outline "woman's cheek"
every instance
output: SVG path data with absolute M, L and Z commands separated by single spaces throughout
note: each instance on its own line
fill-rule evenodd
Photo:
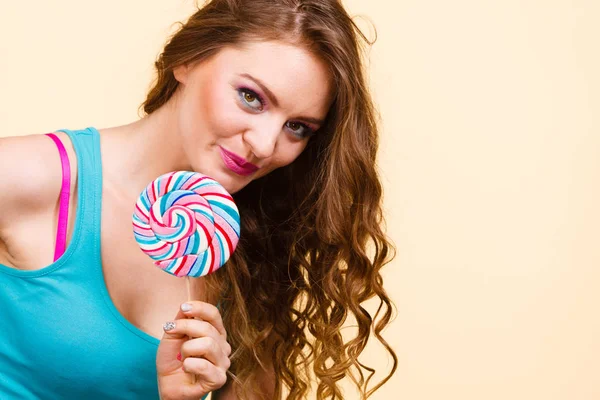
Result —
M 288 165 L 295 161 L 305 148 L 306 148 L 307 142 L 288 142 L 283 144 L 283 148 L 279 151 L 276 157 L 274 157 L 273 162 L 274 168 L 272 169 L 283 167 Z
M 215 134 L 217 137 L 229 137 L 234 136 L 239 133 L 243 133 L 248 117 L 234 102 L 231 98 L 222 98 L 215 98 L 206 109 L 206 116 L 207 124 Z

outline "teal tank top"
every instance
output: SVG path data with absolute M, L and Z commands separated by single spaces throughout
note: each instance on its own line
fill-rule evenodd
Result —
M 39 270 L 23 271 L 0 264 L 0 320 L 2 324 L 0 331 L 0 400 L 56 399 L 84 399 L 88 400 L 123 399 L 159 399 L 155 361 L 159 340 L 140 330 L 122 316 L 111 301 L 103 277 L 100 248 L 100 228 L 102 188 L 102 175 L 99 133 L 92 127 L 78 131 L 63 130 L 71 139 L 77 156 L 78 180 L 78 202 L 72 239 L 64 254 L 55 262 Z

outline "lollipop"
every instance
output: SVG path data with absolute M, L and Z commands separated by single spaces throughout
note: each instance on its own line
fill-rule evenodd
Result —
M 133 216 L 133 228 L 135 238 L 143 252 L 153 259 L 156 265 L 168 273 L 180 277 L 197 277 L 206 275 L 219 269 L 229 258 L 238 243 L 240 234 L 240 219 L 238 210 L 231 196 L 219 183 L 207 176 L 194 172 L 178 171 L 163 175 L 151 182 L 138 198 Z

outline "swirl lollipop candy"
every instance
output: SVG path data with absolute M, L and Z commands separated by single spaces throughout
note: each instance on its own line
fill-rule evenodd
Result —
M 179 277 L 200 277 L 216 271 L 227 261 L 237 245 L 240 234 L 240 219 L 238 210 L 231 196 L 219 183 L 207 176 L 194 172 L 178 171 L 163 175 L 151 182 L 138 198 L 133 216 L 133 227 L 135 239 L 144 253 L 154 260 L 155 264 L 166 272 Z

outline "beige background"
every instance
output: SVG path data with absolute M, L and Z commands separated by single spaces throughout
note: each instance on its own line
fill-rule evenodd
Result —
M 398 247 L 398 258 L 384 271 L 387 287 L 398 307 L 397 319 L 385 333 L 399 354 L 400 366 L 392 381 L 372 397 L 376 399 L 436 400 L 441 399 L 600 399 L 600 348 L 600 271 L 600 189 L 600 56 L 600 2 L 593 0 L 416 1 L 346 0 L 351 13 L 367 15 L 378 28 L 379 38 L 371 53 L 371 81 L 384 121 L 380 166 L 385 185 L 389 232 Z M 137 119 L 137 109 L 151 80 L 152 64 L 174 21 L 184 19 L 193 9 L 191 0 L 0 1 L 0 136 L 39 133 L 61 128 L 108 127 Z M 380 347 L 373 346 L 363 360 L 383 370 L 389 365 Z M 358 399 L 348 388 L 346 399 Z

